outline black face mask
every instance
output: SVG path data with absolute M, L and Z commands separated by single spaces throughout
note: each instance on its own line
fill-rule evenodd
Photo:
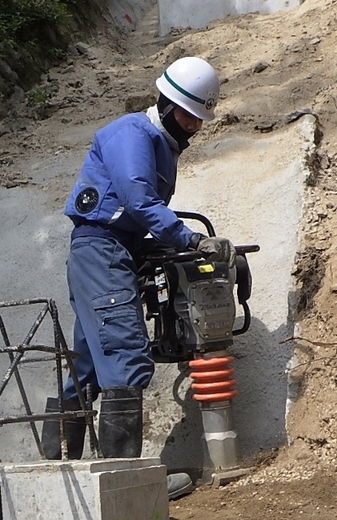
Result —
M 160 119 L 162 124 L 167 131 L 177 142 L 181 150 L 185 148 L 188 140 L 197 132 L 188 132 L 183 129 L 176 120 L 174 115 L 173 110 L 176 105 L 167 98 L 161 93 L 157 102 L 157 106 Z

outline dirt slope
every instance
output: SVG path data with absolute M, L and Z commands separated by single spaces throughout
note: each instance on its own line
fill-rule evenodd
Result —
M 34 92 L 24 99 L 18 92 L 7 118 L 0 123 L 0 140 L 1 185 L 9 189 L 14 186 L 34 183 L 25 174 L 24 163 L 32 157 L 48 157 L 74 147 L 75 137 L 81 131 L 83 152 L 88 145 L 94 130 L 125 111 L 145 108 L 156 96 L 154 82 L 166 64 L 185 55 L 197 55 L 210 61 L 221 76 L 221 97 L 216 120 L 205 127 L 196 139 L 200 142 L 221 133 L 225 135 L 234 124 L 236 132 L 247 133 L 271 132 L 299 117 L 303 111 L 313 111 L 319 119 L 321 129 L 317 133 L 318 154 L 310 162 L 312 174 L 308 183 L 306 213 L 300 238 L 304 246 L 293 273 L 298 287 L 297 302 L 298 306 L 296 336 L 305 339 L 297 340 L 298 366 L 292 370 L 294 385 L 300 394 L 288 417 L 289 445 L 276 454 L 265 455 L 255 462 L 256 470 L 246 477 L 221 489 L 207 488 L 197 490 L 191 495 L 171 503 L 171 520 L 204 519 L 268 519 L 301 518 L 330 520 L 336 517 L 336 419 L 337 415 L 336 310 L 337 185 L 336 176 L 337 139 L 336 120 L 336 42 L 337 2 L 328 0 L 308 0 L 295 11 L 267 16 L 249 15 L 212 23 L 206 29 L 197 31 L 174 31 L 167 37 L 159 38 L 156 29 L 156 11 L 151 12 L 135 32 L 116 42 L 103 22 L 97 38 L 88 45 L 78 45 L 71 50 L 67 62 L 49 72 Z M 181 169 L 198 155 L 198 146 L 192 146 L 182 159 Z M 60 180 L 54 202 L 60 207 L 67 196 Z

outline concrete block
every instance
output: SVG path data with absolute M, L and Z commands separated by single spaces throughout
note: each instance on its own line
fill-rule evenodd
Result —
M 8 464 L 0 467 L 3 520 L 72 520 L 169 520 L 169 514 L 166 473 L 166 466 L 162 465 L 159 458 L 145 458 L 143 459 L 116 459 L 69 461 L 49 461 L 32 464 Z

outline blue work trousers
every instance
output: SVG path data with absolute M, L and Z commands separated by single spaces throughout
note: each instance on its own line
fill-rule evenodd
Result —
M 129 252 L 115 239 L 91 237 L 77 237 L 72 242 L 67 263 L 67 275 L 71 304 L 76 316 L 74 328 L 74 341 L 73 350 L 80 355 L 73 362 L 82 390 L 86 395 L 86 384 L 91 383 L 94 401 L 102 388 L 129 385 L 147 387 L 154 372 L 154 363 L 150 352 L 148 335 L 144 319 L 141 301 L 139 295 L 135 262 Z M 70 374 L 64 388 L 64 399 L 71 399 L 77 396 L 73 381 Z

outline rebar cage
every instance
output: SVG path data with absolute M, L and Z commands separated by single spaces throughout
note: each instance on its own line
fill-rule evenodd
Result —
M 14 375 L 26 414 L 0 416 L 0 425 L 15 423 L 29 423 L 41 459 L 46 459 L 36 425 L 36 421 L 43 421 L 47 419 L 59 419 L 60 426 L 61 460 L 68 460 L 67 443 L 65 437 L 64 420 L 76 417 L 85 417 L 90 437 L 90 447 L 93 458 L 100 455 L 98 440 L 94 427 L 93 418 L 98 412 L 92 408 L 92 398 L 90 385 L 86 390 L 87 396 L 86 400 L 81 389 L 72 360 L 78 355 L 69 350 L 59 321 L 58 312 L 55 301 L 51 299 L 36 298 L 17 301 L 8 301 L 0 302 L 0 330 L 3 343 L 0 347 L 0 354 L 9 354 L 9 365 L 0 382 L 0 399 L 9 382 Z M 56 374 L 58 395 L 59 411 L 50 413 L 33 413 L 19 368 L 23 364 L 43 361 L 54 361 L 56 369 L 51 372 Z M 34 306 L 34 317 L 36 306 L 37 312 L 36 317 L 22 341 L 15 345 L 11 344 L 3 315 L 4 309 L 21 307 L 23 306 Z M 64 411 L 63 395 L 63 383 L 62 364 L 64 360 L 74 382 L 81 408 L 77 411 Z M 52 346 L 39 343 L 32 343 L 43 322 L 49 315 L 52 321 Z

